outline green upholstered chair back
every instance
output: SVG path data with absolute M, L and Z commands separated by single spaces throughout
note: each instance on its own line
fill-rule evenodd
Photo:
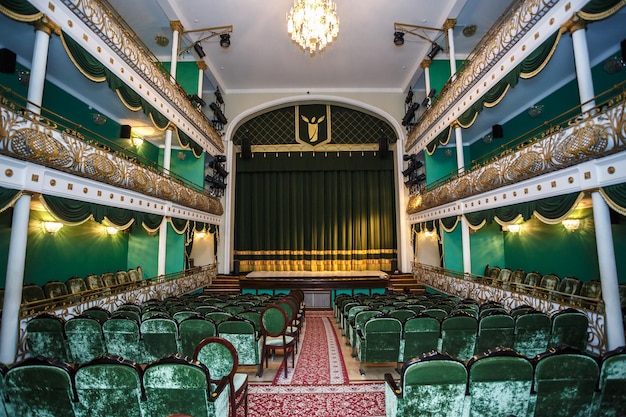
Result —
M 144 408 L 146 417 L 162 417 L 169 416 L 175 413 L 189 415 L 195 417 L 228 417 L 228 391 L 212 392 L 209 371 L 205 365 L 179 356 L 173 355 L 148 364 L 145 369 L 143 376 L 143 381 L 146 397 Z
M 238 355 L 233 345 L 222 337 L 209 337 L 201 341 L 196 348 L 193 355 L 193 359 L 205 365 L 209 370 L 210 377 L 212 381 L 217 381 L 223 378 L 232 378 L 237 371 Z
M 265 307 L 265 308 L 261 315 L 261 325 L 263 334 L 267 336 L 274 337 L 283 335 L 289 323 L 289 319 L 284 310 L 280 306 L 272 304 Z
M 68 279 L 65 284 L 69 294 L 79 294 L 83 292 L 87 291 L 87 287 L 84 279 L 83 279 L 79 277 L 74 277 L 69 279 Z
M 212 320 L 217 324 L 218 324 L 222 321 L 232 317 L 234 316 L 232 314 L 225 311 L 213 311 L 213 312 L 206 313 L 204 317 Z
M 445 318 L 441 323 L 441 351 L 463 360 L 468 360 L 473 356 L 476 344 L 478 323 L 476 318 L 468 314 L 459 312 Z
M 59 317 L 48 314 L 41 314 L 29 320 L 26 326 L 27 340 L 27 345 L 31 356 L 42 356 L 48 358 L 54 358 L 60 361 L 68 361 L 65 332 L 64 331 L 65 320 Z
M 194 308 L 195 311 L 201 314 L 205 315 L 210 312 L 223 311 L 221 308 L 213 305 L 208 305 L 204 304 Z
M 255 328 L 255 330 L 259 335 L 261 331 L 260 319 L 261 315 L 261 311 L 248 310 L 246 310 L 238 314 L 238 317 L 243 318 L 252 322 Z
M 392 310 L 387 314 L 391 317 L 396 318 L 402 323 L 408 319 L 409 318 L 414 316 L 415 315 L 414 311 L 407 308 L 402 307 L 397 309 Z
M 121 270 L 117 271 L 116 271 L 114 275 L 116 279 L 118 284 L 127 284 L 131 283 L 131 280 L 127 272 L 128 271 Z
M 512 272 L 510 279 L 511 284 L 523 284 L 525 279 L 526 275 L 525 271 L 519 269 Z
M 539 273 L 535 272 L 528 272 L 525 279 L 524 284 L 529 287 L 537 287 L 539 284 L 541 279 L 541 275 Z
M 515 322 L 511 315 L 496 313 L 480 318 L 475 353 L 480 354 L 492 349 L 499 347 L 508 347 L 513 348 L 514 344 L 514 334 Z
M 618 416 L 622 416 L 626 415 L 626 347 L 623 346 L 606 353 L 602 356 L 599 383 L 600 396 L 599 402 L 600 417 Z
M 400 351 L 400 343 L 402 335 L 402 323 L 396 318 L 381 316 L 376 316 L 369 319 L 364 323 L 362 331 L 365 341 L 359 353 L 361 362 L 366 363 L 398 362 Z
M 142 368 L 137 364 L 119 357 L 107 354 L 79 367 L 76 372 L 75 379 L 75 384 L 78 400 L 75 408 L 77 416 L 96 416 L 119 417 L 142 416 L 142 403 L 145 398 L 142 382 Z
M 110 318 L 110 313 L 106 310 L 100 307 L 93 306 L 83 311 L 81 315 L 88 317 L 93 318 L 97 320 L 102 324 L 103 323 Z
M 128 318 L 119 316 L 111 318 L 102 324 L 103 332 L 105 341 L 106 351 L 111 354 L 120 356 L 125 359 L 140 363 L 144 362 L 145 357 L 143 344 L 140 338 L 140 331 L 138 322 Z
M 114 287 L 118 284 L 117 280 L 115 276 L 112 272 L 106 272 L 101 275 L 101 278 L 103 283 L 105 287 Z
M 176 321 L 172 319 L 158 318 L 151 318 L 140 323 L 140 331 L 146 354 L 146 360 L 149 361 L 155 360 L 178 352 L 178 327 Z
M 586 281 L 581 284 L 580 297 L 590 298 L 598 301 L 601 297 L 601 282 L 598 280 L 593 280 L 591 281 Z
M 191 358 L 196 347 L 203 339 L 217 335 L 217 329 L 216 324 L 212 320 L 201 317 L 190 317 L 179 323 L 180 353 L 183 355 Z
M 34 284 L 25 284 L 22 289 L 22 303 L 28 303 L 37 301 L 42 300 L 46 298 L 43 288 L 38 285 Z
M 502 268 L 499 273 L 497 279 L 500 283 L 508 283 L 510 280 L 512 274 L 512 270 L 508 268 Z
M 435 318 L 439 320 L 441 320 L 448 315 L 447 311 L 440 308 L 436 308 L 432 307 L 430 308 L 426 308 L 426 309 L 422 311 L 422 313 Z
M 403 362 L 420 356 L 433 350 L 437 350 L 440 336 L 440 322 L 436 319 L 432 317 L 424 315 L 419 315 L 407 319 L 403 325 L 403 354 L 401 360 Z
M 398 415 L 407 416 L 462 416 L 468 376 L 465 364 L 449 356 L 435 352 L 424 355 L 416 360 L 405 362 L 402 369 L 400 386 L 402 391 L 403 399 L 398 405 L 399 411 Z
M 141 321 L 143 321 L 147 320 L 151 318 L 159 318 L 172 319 L 172 318 L 167 311 L 168 310 L 154 309 L 149 309 L 151 310 L 144 311 L 141 315 Z
M 221 322 L 218 326 L 218 335 L 231 343 L 237 352 L 238 356 L 238 365 L 258 365 L 260 362 L 261 344 L 262 342 L 255 328 L 253 323 L 248 320 L 238 317 L 234 317 Z
M 179 323 L 185 319 L 194 316 L 200 316 L 198 315 L 200 314 L 193 310 L 182 310 L 184 311 L 179 311 L 173 314 L 172 318 L 178 323 Z
M 46 298 L 54 298 L 66 296 L 68 293 L 66 285 L 62 282 L 55 280 L 46 283 L 43 287 Z
M 532 312 L 536 310 L 531 306 L 526 304 L 525 304 L 516 307 L 510 310 L 510 314 L 515 320 L 518 316 Z
M 368 309 L 369 309 L 369 305 L 356 305 L 352 307 L 351 307 L 349 311 L 348 312 L 348 321 L 349 325 L 354 326 L 356 314 L 363 310 Z
M 416 303 L 414 304 L 407 304 L 405 307 L 405 308 L 413 311 L 416 313 L 420 313 L 427 308 L 425 306 L 421 304 Z
M 518 316 L 515 320 L 515 334 L 514 349 L 518 352 L 530 358 L 546 351 L 548 347 L 552 323 L 550 317 L 546 314 L 541 312 L 533 311 Z
M 582 284 L 578 278 L 569 276 L 571 277 L 564 277 L 560 282 L 557 290 L 561 293 L 573 295 L 578 295 Z
M 231 314 L 232 315 L 236 315 L 243 311 L 244 311 L 245 308 L 243 306 L 237 305 L 228 305 L 223 307 L 223 310 Z
M 560 281 L 559 277 L 554 274 L 547 274 L 543 276 L 542 277 L 540 281 L 539 286 L 539 287 L 545 290 L 550 292 L 551 291 L 557 290 L 557 289 L 559 285 Z
M 468 362 L 469 376 L 470 409 L 469 417 L 497 417 L 514 415 L 519 416 L 527 416 L 529 411 L 534 368 L 532 364 L 528 359 L 508 348 L 501 348 L 473 358 Z
M 561 345 L 568 345 L 581 350 L 585 350 L 588 343 L 588 331 L 589 319 L 585 313 L 572 309 L 567 309 L 552 315 L 552 324 L 551 337 L 549 343 L 549 347 L 555 347 Z
M 493 279 L 497 279 L 500 273 L 501 270 L 502 269 L 496 266 L 491 268 L 490 268 L 488 272 L 488 277 Z
M 561 416 L 576 417 L 585 417 L 593 415 L 594 408 L 593 399 L 599 376 L 599 367 L 595 359 L 576 349 L 564 346 L 538 356 L 534 376 L 534 389 L 536 393 L 535 417 Z
M 105 285 L 100 275 L 92 274 L 85 276 L 85 283 L 88 290 L 96 290 L 105 287 Z
M 140 314 L 142 313 L 142 307 L 137 304 L 133 303 L 123 303 L 115 310 L 118 311 L 132 311 L 137 313 Z
M 72 318 L 65 323 L 65 330 L 70 361 L 76 363 L 86 363 L 104 354 L 106 350 L 105 347 L 102 329 L 100 322 L 93 318 L 80 316 Z
M 141 313 L 137 312 L 132 309 L 118 309 L 111 314 L 111 317 L 120 317 L 125 318 L 136 321 L 137 322 L 141 322 Z
M 137 283 L 142 281 L 143 280 L 142 275 L 137 269 L 132 269 L 128 270 L 128 275 L 130 282 L 132 282 Z
M 45 359 L 41 357 L 27 359 L 15 365 L 6 373 L 5 382 L 7 415 L 16 417 L 63 416 L 74 416 L 73 403 L 75 399 L 75 393 L 73 387 L 73 370 L 64 363 Z

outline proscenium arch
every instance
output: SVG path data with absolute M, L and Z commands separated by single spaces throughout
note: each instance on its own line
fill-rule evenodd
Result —
M 361 111 L 381 119 L 392 127 L 397 137 L 394 165 L 395 177 L 396 215 L 398 268 L 402 271 L 411 271 L 412 256 L 410 237 L 408 222 L 405 210 L 408 195 L 403 183 L 402 170 L 404 145 L 406 141 L 406 136 L 403 128 L 398 121 L 388 113 L 367 103 L 348 98 L 326 95 L 307 95 L 285 97 L 263 103 L 252 107 L 235 116 L 226 127 L 225 136 L 227 162 L 226 167 L 227 171 L 232 173 L 228 180 L 224 196 L 225 213 L 221 223 L 222 229 L 220 239 L 221 243 L 218 247 L 218 272 L 227 274 L 233 271 L 234 232 L 233 227 L 234 221 L 234 188 L 236 183 L 235 164 L 236 155 L 232 138 L 237 129 L 245 122 L 257 116 L 273 110 L 292 105 L 320 103 L 341 105 L 356 110 Z

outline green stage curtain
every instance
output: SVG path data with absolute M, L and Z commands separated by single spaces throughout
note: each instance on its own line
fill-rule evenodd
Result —
M 44 14 L 25 0 L 0 0 L 0 12 L 15 20 L 23 22 L 32 22 L 40 19 Z
M 0 187 L 0 212 L 4 211 L 13 205 L 16 200 L 21 196 L 22 192 L 19 190 L 9 189 Z
M 282 153 L 277 159 L 273 153 L 266 157 L 260 156 L 238 163 L 235 216 L 235 259 L 239 260 L 241 271 L 262 270 L 286 271 L 309 270 L 313 271 L 352 270 L 391 270 L 391 261 L 396 255 L 395 206 L 393 168 L 393 158 L 341 154 L 339 158 L 334 153 L 288 157 Z

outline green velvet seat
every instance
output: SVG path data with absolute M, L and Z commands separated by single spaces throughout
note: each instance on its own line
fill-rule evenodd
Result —
M 8 370 L 5 377 L 6 405 L 7 415 L 13 417 L 39 417 L 74 416 L 74 407 L 75 393 L 73 389 L 73 370 L 65 363 L 46 359 L 41 357 L 27 359 Z
M 129 319 L 133 320 L 137 322 L 141 322 L 141 313 L 135 311 L 131 309 L 119 309 L 111 313 L 111 317 L 120 317 Z
M 418 417 L 426 416 L 435 417 L 462 416 L 465 402 L 465 396 L 468 376 L 466 367 L 462 362 L 448 355 L 433 352 L 404 363 L 400 375 L 400 382 L 396 384 L 391 374 L 385 374 L 385 408 L 387 417 Z
M 80 316 L 72 318 L 65 323 L 65 330 L 70 361 L 76 363 L 86 363 L 102 355 L 106 352 L 101 324 L 97 319 L 84 316 Z
M 252 321 L 237 317 L 233 317 L 218 324 L 218 335 L 227 340 L 232 344 L 237 352 L 238 358 L 238 365 L 260 365 L 262 342 L 260 335 L 256 330 Z
M 567 345 L 582 350 L 586 349 L 588 342 L 588 330 L 589 320 L 586 314 L 574 309 L 568 309 L 555 313 L 552 317 L 552 324 L 551 337 L 549 343 L 549 347 L 556 347 L 560 345 Z
M 212 383 L 218 383 L 223 379 L 227 379 L 229 386 L 229 394 L 231 413 L 232 416 L 236 416 L 238 407 L 243 407 L 245 417 L 247 417 L 248 407 L 248 377 L 246 373 L 237 373 L 238 363 L 238 356 L 235 347 L 226 339 L 219 337 L 210 337 L 202 341 L 196 348 L 194 352 L 193 359 L 198 361 L 208 367 Z
M 261 313 L 262 312 L 249 309 L 238 314 L 237 316 L 244 319 L 248 320 L 253 323 L 253 324 L 258 335 L 262 334 L 261 333 L 261 328 L 260 321 Z
M 526 304 L 522 304 L 510 310 L 510 314 L 515 320 L 519 316 L 525 314 L 535 311 L 535 309 L 531 306 Z
M 440 350 L 454 357 L 457 357 L 463 360 L 468 360 L 473 356 L 476 345 L 478 322 L 476 318 L 466 313 L 458 312 L 445 318 L 441 323 L 441 345 Z
M 38 285 L 34 284 L 24 284 L 22 290 L 22 303 L 35 303 L 42 300 L 46 299 L 46 296 L 42 287 Z
M 229 416 L 228 385 L 227 378 L 217 385 L 211 383 L 208 367 L 202 364 L 177 355 L 173 355 L 158 360 L 147 365 L 143 375 L 143 382 L 146 398 L 143 408 L 144 412 L 143 417 L 163 417 L 175 414 L 182 414 L 197 417 L 225 417 Z
M 91 291 L 100 290 L 104 289 L 106 287 L 100 275 L 93 274 L 89 274 L 84 279 L 87 289 Z
M 204 304 L 194 308 L 194 310 L 200 314 L 205 315 L 211 312 L 221 311 L 223 310 L 219 307 L 212 305 L 208 305 Z
M 68 294 L 72 296 L 69 297 L 69 301 L 73 303 L 79 302 L 84 294 L 87 290 L 87 288 L 84 279 L 77 277 L 72 277 L 65 282 Z
M 409 318 L 415 315 L 414 311 L 405 307 L 401 307 L 390 311 L 388 314 L 390 317 L 397 318 L 402 323 L 403 323 Z
M 262 343 L 261 358 L 261 364 L 257 375 L 261 376 L 263 372 L 263 364 L 264 360 L 267 368 L 270 353 L 274 354 L 278 350 L 283 351 L 282 365 L 284 369 L 285 378 L 288 373 L 288 357 L 291 356 L 292 360 L 292 369 L 295 365 L 294 351 L 295 347 L 295 341 L 294 337 L 287 335 L 286 330 L 289 325 L 289 319 L 285 311 L 278 304 L 270 304 L 266 306 L 261 314 Z
M 351 301 L 353 302 L 346 303 L 343 305 L 343 309 L 342 313 L 340 317 L 340 321 L 339 326 L 342 332 L 342 335 L 347 337 L 348 331 L 347 329 L 349 325 L 349 312 L 351 308 L 357 306 L 362 305 L 362 304 L 358 302 L 354 302 L 354 300 Z
M 588 417 L 594 415 L 594 395 L 598 383 L 599 369 L 597 361 L 579 350 L 565 345 L 559 348 L 553 349 L 537 357 L 534 379 L 534 389 L 536 393 L 535 417 Z
M 369 319 L 365 322 L 362 329 L 359 333 L 358 350 L 358 356 L 360 363 L 360 374 L 365 375 L 364 365 L 368 363 L 382 363 L 391 362 L 398 363 L 400 355 L 400 342 L 402 335 L 402 324 L 398 319 L 386 316 L 377 316 Z
M 449 312 L 440 308 L 436 308 L 432 307 L 430 308 L 426 308 L 426 309 L 422 311 L 422 313 L 435 318 L 441 321 L 442 320 L 449 314 Z
M 598 401 L 600 417 L 626 416 L 626 347 L 622 346 L 604 354 L 601 359 L 601 365 L 599 381 L 599 397 Z
M 141 315 L 142 311 L 142 307 L 140 305 L 133 303 L 123 303 L 117 307 L 116 311 L 132 311 L 140 315 Z
M 93 318 L 97 320 L 102 324 L 103 323 L 111 317 L 110 312 L 100 307 L 95 306 L 87 309 L 83 311 L 81 315 Z
M 175 320 L 171 319 L 153 317 L 140 323 L 140 331 L 146 355 L 145 360 L 149 362 L 178 352 L 178 326 Z
M 217 324 L 218 324 L 222 321 L 227 319 L 233 317 L 233 315 L 225 311 L 216 311 L 212 312 L 206 313 L 204 317 L 212 320 Z
M 418 315 L 407 319 L 403 324 L 403 339 L 402 337 L 399 361 L 404 362 L 412 358 L 418 357 L 425 353 L 437 350 L 440 336 L 440 321 L 430 316 L 422 315 Z
M 546 351 L 548 346 L 548 342 L 550 337 L 552 323 L 550 317 L 544 313 L 536 311 L 532 311 L 525 314 L 521 314 L 515 319 L 514 340 L 514 349 L 518 352 L 530 358 Z
M 179 323 L 185 319 L 194 316 L 199 316 L 199 312 L 198 314 L 195 310 L 183 310 L 177 312 L 173 314 L 172 318 L 178 323 Z
M 469 417 L 498 417 L 514 415 L 519 417 L 528 415 L 531 399 L 531 391 L 534 370 L 531 362 L 524 356 L 507 348 L 500 348 L 475 357 L 468 362 L 469 378 L 469 390 L 470 398 Z
M 123 358 L 139 363 L 144 363 L 145 351 L 140 335 L 139 323 L 134 320 L 119 316 L 111 318 L 102 324 L 105 343 L 107 353 L 120 356 Z
M 67 299 L 68 292 L 65 283 L 55 280 L 53 280 L 46 283 L 43 287 L 46 298 L 64 298 L 66 301 Z
M 66 339 L 64 330 L 65 320 L 57 316 L 44 313 L 29 320 L 26 326 L 26 339 L 29 352 L 31 356 L 42 356 L 48 358 L 54 358 L 60 361 L 68 362 Z
M 77 369 L 75 377 L 75 386 L 78 398 L 75 408 L 77 417 L 119 417 L 142 416 L 142 405 L 145 399 L 142 382 L 142 371 L 139 365 L 120 357 L 107 354 L 88 363 L 82 365 Z
M 496 313 L 484 317 L 479 320 L 479 324 L 475 354 L 480 354 L 499 347 L 506 347 L 513 348 L 515 336 L 514 337 L 515 321 L 509 314 L 502 314 Z
M 355 336 L 355 318 L 357 314 L 362 311 L 372 309 L 367 305 L 362 304 L 358 305 L 351 307 L 348 313 L 347 327 L 345 332 L 346 340 L 346 345 L 352 345 L 352 341 Z
M 223 307 L 223 310 L 229 313 L 234 316 L 241 312 L 245 310 L 245 307 L 237 304 L 232 304 L 234 305 L 228 305 Z
M 366 321 L 371 318 L 382 314 L 382 312 L 375 309 L 369 308 L 359 311 L 355 316 L 354 323 L 354 327 L 349 329 L 350 344 L 352 347 L 352 357 L 358 357 L 359 339 L 358 332 L 362 332 L 363 326 Z
M 101 275 L 101 279 L 105 287 L 109 288 L 113 290 L 118 286 L 118 283 L 114 273 L 110 272 L 106 272 Z

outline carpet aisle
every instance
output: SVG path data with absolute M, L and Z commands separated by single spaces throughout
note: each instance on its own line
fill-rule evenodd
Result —
M 350 384 L 338 340 L 334 328 L 334 318 L 331 311 L 312 311 L 307 313 L 300 345 L 295 364 L 295 370 L 288 366 L 288 375 L 285 379 L 283 368 L 279 369 L 272 384 L 251 384 L 249 388 L 249 417 L 302 417 L 306 416 L 329 417 L 372 417 L 385 415 L 385 401 L 382 383 L 366 383 Z

